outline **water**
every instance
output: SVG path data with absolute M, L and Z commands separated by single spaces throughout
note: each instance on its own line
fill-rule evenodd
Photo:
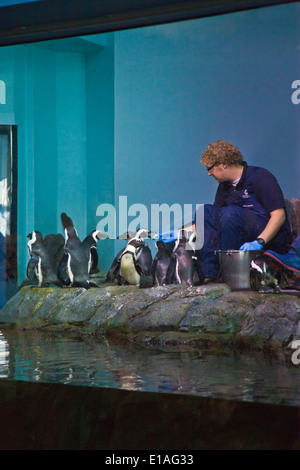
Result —
M 199 351 L 162 351 L 146 349 L 134 346 L 114 344 L 104 338 L 75 339 L 29 331 L 2 331 L 0 333 L 0 379 L 5 378 L 22 381 L 67 384 L 76 386 L 99 387 L 106 387 L 130 390 L 166 393 L 176 393 L 218 398 L 293 406 L 300 406 L 300 368 L 292 365 L 288 366 L 253 357 L 227 354 L 218 355 L 204 354 Z

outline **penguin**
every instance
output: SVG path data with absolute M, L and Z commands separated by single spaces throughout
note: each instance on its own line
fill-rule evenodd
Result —
M 116 278 L 118 282 L 120 284 L 121 284 L 120 271 L 120 263 L 122 255 L 126 247 L 124 247 L 117 253 L 109 270 L 106 275 L 105 282 L 106 283 L 113 283 Z M 128 232 L 128 231 L 117 237 L 117 239 L 126 239 L 128 244 L 128 241 L 134 237 L 135 233 L 133 232 Z
M 194 267 L 194 285 L 203 285 L 205 277 L 202 268 L 201 263 L 200 250 L 196 249 L 196 245 L 197 235 L 195 231 L 190 234 L 188 243 L 192 250 L 192 256 Z
M 250 286 L 252 290 L 258 291 L 264 293 L 280 293 L 281 272 L 280 268 L 272 265 L 264 256 L 259 254 L 255 259 L 251 261 L 250 268 Z
M 153 286 L 162 286 L 168 283 L 167 279 L 167 275 L 168 269 L 172 260 L 172 254 L 167 248 L 166 244 L 162 240 L 158 240 L 155 244 L 156 250 L 157 248 L 157 253 L 153 261 L 152 268 Z
M 120 275 L 128 284 L 132 285 L 136 285 L 137 287 L 148 286 L 147 282 L 144 283 L 145 279 L 151 275 L 152 259 L 152 255 L 149 246 L 145 243 L 143 239 L 136 236 L 128 242 L 126 247 L 123 252 L 120 261 Z
M 57 272 L 59 278 L 63 285 L 68 286 L 72 286 L 74 281 L 74 270 L 73 266 L 80 265 L 82 260 L 80 260 L 81 242 L 78 236 L 77 231 L 74 226 L 70 226 L 65 228 L 65 236 L 64 253 L 59 264 Z M 72 259 L 72 269 L 71 266 L 71 257 Z
M 147 229 L 141 228 L 135 233 L 135 234 L 133 238 L 138 239 L 143 239 L 149 237 L 152 232 Z
M 43 241 L 44 245 L 55 260 L 56 264 L 57 266 L 63 254 L 65 240 L 63 235 L 61 234 L 49 234 L 44 237 Z
M 196 271 L 199 278 L 198 283 L 203 283 L 204 279 L 203 273 L 198 258 L 195 254 L 195 250 L 193 248 L 193 242 L 195 235 L 194 231 L 189 238 L 185 230 L 181 229 L 178 233 L 178 237 L 173 250 L 172 257 L 167 274 L 167 283 L 176 283 L 191 286 L 195 285 L 194 276 Z
M 51 284 L 62 286 L 57 276 L 57 266 L 54 258 L 48 248 L 45 244 L 41 232 L 37 231 L 34 231 L 27 235 L 29 239 L 27 244 L 29 253 L 30 259 L 27 266 L 27 275 L 28 279 L 32 281 L 36 275 L 38 281 L 38 287 L 47 287 Z
M 121 276 L 120 272 L 121 260 L 123 254 L 127 248 L 129 242 L 134 239 L 139 240 L 144 240 L 144 238 L 149 237 L 151 232 L 147 229 L 142 228 L 135 232 L 126 232 L 116 238 L 121 239 L 127 239 L 127 245 L 119 251 L 115 257 L 111 266 L 106 276 L 105 283 L 111 283 L 117 280 L 118 284 L 121 285 L 128 284 L 125 278 Z M 144 271 L 146 276 L 150 276 L 151 274 L 152 257 L 150 248 L 145 241 L 142 245 L 142 251 L 138 250 L 138 255 L 140 258 L 140 263 Z
M 91 271 L 96 269 L 98 265 L 98 261 L 97 242 L 101 239 L 105 239 L 110 238 L 105 234 L 103 233 L 99 230 L 92 230 L 88 235 L 83 241 L 82 244 L 82 248 L 86 253 L 89 259 L 88 266 L 88 272 L 90 273 Z
M 72 226 L 65 228 L 65 240 L 64 253 L 58 267 L 58 277 L 63 285 L 71 287 L 84 287 L 86 290 L 95 285 L 89 281 L 90 271 L 96 267 L 98 262 L 97 247 L 97 241 L 101 238 L 108 238 L 108 236 L 99 230 L 94 230 L 81 242 L 78 236 L 77 231 L 74 226 Z

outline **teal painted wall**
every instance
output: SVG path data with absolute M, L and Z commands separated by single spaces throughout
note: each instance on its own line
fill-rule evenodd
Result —
M 96 215 L 98 206 L 102 204 L 114 204 L 114 89 L 115 85 L 114 80 L 115 61 L 114 56 L 114 34 L 92 36 L 91 40 L 98 42 L 102 39 L 99 49 L 86 55 L 86 95 L 87 111 L 86 115 L 87 121 L 86 132 L 87 140 L 87 222 L 88 232 L 96 228 L 100 218 Z M 107 271 L 111 265 L 115 251 L 115 240 L 100 240 L 98 243 L 99 269 Z
M 15 120 L 19 130 L 19 242 L 20 276 L 25 275 L 27 260 L 26 234 L 33 230 L 38 230 L 45 234 L 62 232 L 63 228 L 60 219 L 61 212 L 67 212 L 72 217 L 76 194 L 81 194 L 76 199 L 76 211 L 74 215 L 80 237 L 86 234 L 86 144 L 85 73 L 83 55 L 74 52 L 63 53 L 41 45 L 14 47 L 15 77 L 15 88 L 18 99 L 15 105 Z
M 115 127 L 116 195 L 128 193 L 128 200 L 150 203 L 161 201 L 169 203 L 197 202 L 201 203 L 212 202 L 216 189 L 216 184 L 199 164 L 201 153 L 210 142 L 220 139 L 228 140 L 239 147 L 249 163 L 267 167 L 277 176 L 287 197 L 300 197 L 299 186 L 300 167 L 299 158 L 299 138 L 300 108 L 291 103 L 291 84 L 300 74 L 299 23 L 300 9 L 297 3 L 278 7 L 262 9 L 134 30 L 123 31 L 116 34 L 115 45 L 116 68 Z
M 182 204 L 212 203 L 217 187 L 216 183 L 199 163 L 202 152 L 210 142 L 220 139 L 228 140 L 239 147 L 248 163 L 268 168 L 278 179 L 286 197 L 300 197 L 299 182 L 300 173 L 299 142 L 300 107 L 295 106 L 291 100 L 292 91 L 291 84 L 300 74 L 299 23 L 300 11 L 299 4 L 286 5 L 164 25 L 117 32 L 115 39 L 115 196 L 127 194 L 129 205 L 138 202 L 145 204 L 150 212 L 153 203 Z
M 216 185 L 199 163 L 201 153 L 210 142 L 219 139 L 229 140 L 239 147 L 249 163 L 269 168 L 278 178 L 286 197 L 299 197 L 299 131 L 300 107 L 291 102 L 291 83 L 300 77 L 298 26 L 300 15 L 299 4 L 287 5 L 176 23 L 91 36 L 0 48 L 0 79 L 6 82 L 6 104 L 0 104 L 0 123 L 17 124 L 19 140 L 18 222 L 19 226 L 18 252 L 20 280 L 24 277 L 28 259 L 26 234 L 34 229 L 41 230 L 44 234 L 62 232 L 60 213 L 65 211 L 72 219 L 82 238 L 99 223 L 98 206 L 105 203 L 115 205 L 118 214 L 119 196 L 127 196 L 127 210 L 137 203 L 144 204 L 150 217 L 152 204 L 191 204 L 213 202 Z M 107 270 L 116 252 L 125 244 L 121 240 L 99 242 L 100 270 Z M 135 219 L 134 209 L 127 222 Z
M 63 233 L 60 213 L 65 212 L 71 217 L 81 239 L 97 226 L 96 208 L 103 201 L 108 200 L 113 203 L 114 172 L 113 167 L 113 148 L 114 144 L 113 119 L 114 115 L 113 96 L 114 83 L 113 76 L 114 65 L 113 44 L 108 47 L 105 38 L 90 37 L 89 40 L 77 38 L 69 41 L 55 41 L 0 49 L 0 58 L 3 71 L 1 77 L 8 85 L 6 109 L 2 107 L 1 123 L 14 123 L 18 125 L 19 144 L 18 161 L 19 172 L 18 189 L 18 223 L 19 229 L 18 246 L 19 272 L 20 280 L 24 279 L 28 259 L 26 235 L 33 230 L 39 230 L 45 235 L 51 233 Z M 101 80 L 102 70 L 106 76 Z

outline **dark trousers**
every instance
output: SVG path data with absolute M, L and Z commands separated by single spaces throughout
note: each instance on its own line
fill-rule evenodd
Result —
M 292 253 L 296 254 L 299 258 L 300 256 L 300 235 L 298 235 L 294 242 L 291 245 L 289 252 Z
M 203 248 L 199 250 L 201 266 L 205 277 L 210 277 L 217 278 L 219 274 L 219 255 L 215 251 L 231 249 L 237 250 L 246 242 L 254 241 L 264 229 L 269 219 L 267 216 L 254 213 L 246 208 L 242 208 L 236 205 L 229 205 L 222 208 L 205 203 L 203 216 L 204 220 L 200 220 L 196 217 L 197 226 L 200 222 L 204 224 L 204 241 Z M 265 245 L 265 250 L 269 249 L 281 253 L 286 253 L 289 248 L 289 236 L 288 232 L 281 230 L 269 243 Z M 299 238 L 299 254 L 300 252 L 300 236 Z

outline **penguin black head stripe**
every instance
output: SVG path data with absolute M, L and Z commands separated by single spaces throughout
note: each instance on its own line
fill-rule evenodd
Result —
M 33 231 L 27 235 L 27 239 L 28 237 L 30 239 L 27 244 L 27 245 L 30 251 L 35 243 L 39 244 L 42 243 L 43 239 L 41 232 L 37 231 Z
M 139 248 L 145 245 L 144 241 L 140 239 L 132 238 L 134 239 L 132 239 L 128 242 L 127 247 L 131 246 L 135 248 Z

